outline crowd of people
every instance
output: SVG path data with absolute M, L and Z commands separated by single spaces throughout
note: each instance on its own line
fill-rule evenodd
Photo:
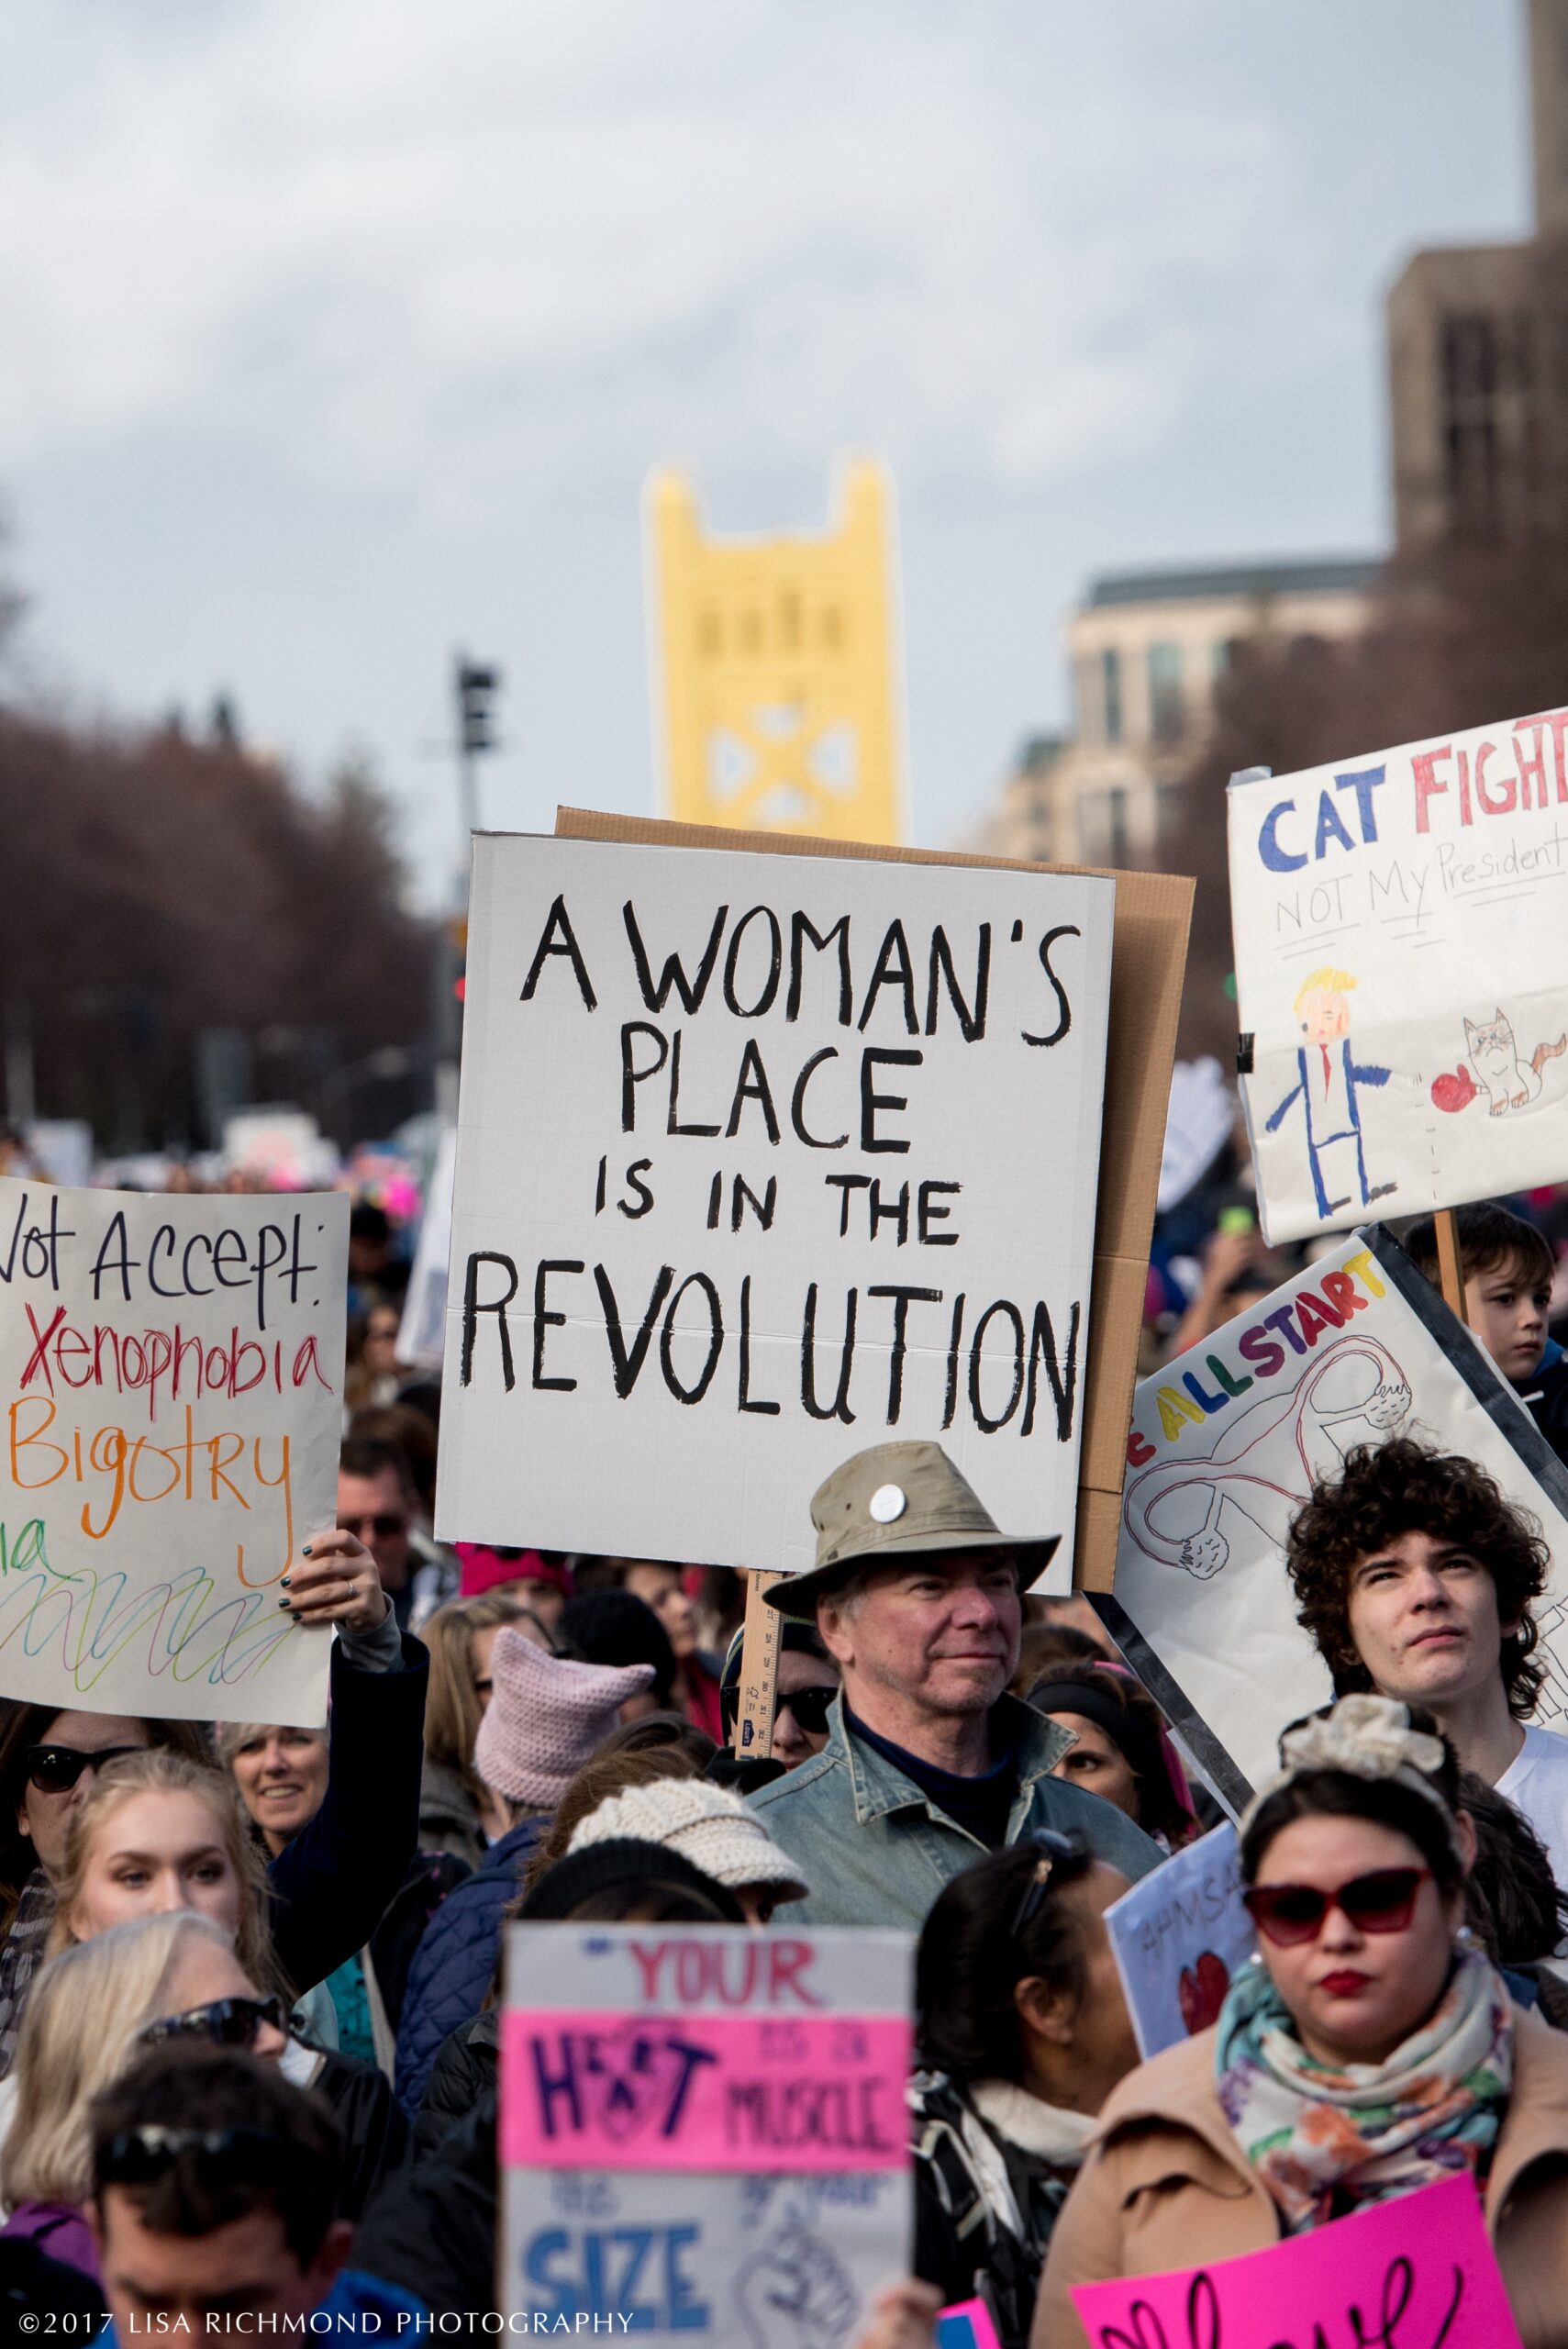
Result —
M 399 2322 L 497 2310 L 499 2006 L 507 1920 L 902 1929 L 916 1938 L 916 2066 L 907 2093 L 917 2210 L 908 2276 L 891 2280 L 853 2349 L 931 2349 L 942 2306 L 982 2299 L 1005 2349 L 1073 2349 L 1086 2341 L 1072 2289 L 1253 2252 L 1458 2172 L 1472 2176 L 1527 2349 L 1568 2341 L 1568 1740 L 1535 1724 L 1546 1543 L 1479 1464 L 1406 1436 L 1352 1453 L 1296 1517 L 1286 1559 L 1299 1616 L 1332 1675 L 1334 1703 L 1284 1731 L 1277 1771 L 1240 1820 L 1242 1878 L 1258 1945 L 1210 2028 L 1141 2063 L 1105 1922 L 1106 1908 L 1223 1814 L 1084 1600 L 1031 1596 L 1055 1541 L 1003 1530 L 939 1443 L 890 1442 L 847 1457 L 809 1500 L 816 1562 L 767 1593 L 779 1628 L 776 1713 L 765 1759 L 740 1752 L 741 1577 L 673 1562 L 437 1543 L 431 1531 L 439 1383 L 400 1367 L 385 1235 L 361 1224 L 337 1523 L 292 1560 L 281 1596 L 296 1620 L 332 1628 L 329 1727 L 118 1717 L 9 1702 L 0 1712 L 0 2294 L 14 2308 L 109 2315 L 113 2340 L 251 2317 Z M 1490 1205 L 1459 1218 L 1471 1322 L 1559 1455 L 1568 1457 L 1568 1364 L 1549 1336 L 1558 1265 L 1537 1223 Z M 1207 1232 L 1171 1232 L 1151 1272 L 1149 1349 L 1186 1344 L 1286 1273 L 1209 1199 Z M 1418 1225 L 1405 1244 L 1436 1279 L 1434 1235 Z

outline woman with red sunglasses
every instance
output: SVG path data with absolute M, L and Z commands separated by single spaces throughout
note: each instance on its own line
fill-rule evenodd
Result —
M 1105 2105 L 1098 2135 L 1052 2235 L 1031 2335 L 1032 2349 L 1073 2349 L 1087 2339 L 1069 2297 L 1073 2285 L 1192 2267 L 1257 2250 L 1464 2170 L 1475 2179 L 1525 2349 L 1568 2349 L 1568 2039 L 1511 2002 L 1506 1984 L 1464 1928 L 1464 1883 L 1476 1852 L 1473 1828 L 1460 1809 L 1457 1761 L 1424 1717 L 1391 1698 L 1356 1694 L 1284 1733 L 1281 1775 L 1256 1797 L 1240 1823 L 1244 1896 L 1258 1930 L 1259 1954 L 1232 1983 L 1217 2025 L 1131 2072 Z

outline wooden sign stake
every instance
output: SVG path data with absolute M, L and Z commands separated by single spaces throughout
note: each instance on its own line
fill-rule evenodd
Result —
M 735 1735 L 737 1758 L 758 1759 L 771 1757 L 779 1654 L 781 1648 L 781 1618 L 762 1595 L 781 1577 L 769 1571 L 743 1570 L 747 1592 L 743 1631 L 739 1709 Z
M 1441 1292 L 1448 1306 L 1462 1322 L 1467 1322 L 1457 1219 L 1454 1209 L 1445 1208 L 1435 1211 L 1434 1219 Z

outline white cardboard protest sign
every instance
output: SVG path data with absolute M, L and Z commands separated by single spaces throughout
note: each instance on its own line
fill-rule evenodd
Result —
M 397 1361 L 424 1368 L 439 1368 L 443 1360 L 448 1295 L 453 1180 L 456 1157 L 456 1130 L 443 1127 L 428 1180 L 398 1336 Z
M 247 1719 L 318 1726 L 325 1720 L 330 1635 L 295 1625 L 279 1609 L 277 1584 L 301 1543 L 335 1522 L 342 1399 L 348 1202 L 340 1194 L 220 1197 L 60 1190 L 7 1179 L 0 1191 L 0 1695 L 64 1709 L 192 1719 Z
M 1215 2022 L 1232 1978 L 1255 1952 L 1255 1932 L 1242 1900 L 1240 1848 L 1235 1828 L 1227 1821 L 1173 1855 L 1105 1911 L 1105 1921 L 1140 2054 L 1145 2060 Z
M 1291 1521 L 1317 1479 L 1335 1476 L 1351 1448 L 1402 1435 L 1479 1461 L 1508 1497 L 1540 1520 L 1554 1563 L 1553 1586 L 1536 1610 L 1549 1679 L 1536 1717 L 1543 1727 L 1568 1729 L 1568 1474 L 1482 1348 L 1385 1230 L 1358 1231 L 1303 1274 L 1140 1383 L 1135 1393 L 1113 1598 L 1095 1600 L 1109 1631 L 1191 1747 L 1216 1792 L 1234 1814 L 1277 1765 L 1277 1736 L 1290 1721 L 1330 1700 L 1331 1676 L 1296 1616 L 1284 1554 Z
M 475 842 L 438 1513 L 441 1536 L 791 1571 L 812 1561 L 811 1492 L 851 1453 L 898 1436 L 940 1440 L 1006 1531 L 1064 1536 L 1055 1578 L 1067 1582 L 1081 1431 L 1115 885 L 1106 877 L 482 835 Z
M 906 1935 L 878 1932 L 740 1934 L 726 1927 L 608 1927 L 523 1923 L 508 1932 L 501 2063 L 500 2152 L 503 2199 L 500 2310 L 516 2328 L 542 2332 L 625 2327 L 657 2349 L 692 2342 L 841 2349 L 856 2336 L 874 2292 L 909 2269 L 913 2212 L 906 2087 L 909 2065 L 912 1943 Z
M 1296 774 L 1233 784 L 1229 796 L 1229 863 L 1245 1103 L 1268 1238 L 1277 1241 L 1362 1220 L 1375 1200 L 1401 1217 L 1568 1176 L 1568 709 L 1409 745 Z

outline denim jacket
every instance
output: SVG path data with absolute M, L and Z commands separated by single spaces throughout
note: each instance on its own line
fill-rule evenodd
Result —
M 985 1846 L 938 1809 L 903 1772 L 845 1729 L 841 1695 L 829 1709 L 829 1739 L 821 1754 L 748 1797 L 773 1837 L 804 1869 L 812 1888 L 806 1900 L 789 1904 L 787 1922 L 894 1928 L 917 1932 L 942 1886 L 984 1854 Z M 1164 1854 L 1131 1820 L 1105 1800 L 1049 1775 L 1053 1765 L 1073 1742 L 1070 1733 L 1018 1700 L 1005 1695 L 993 1710 L 994 1744 L 1014 1743 L 1020 1776 L 1006 1837 L 1009 1844 L 1040 1828 L 1078 1831 L 1093 1853 L 1134 1880 L 1159 1865 Z

